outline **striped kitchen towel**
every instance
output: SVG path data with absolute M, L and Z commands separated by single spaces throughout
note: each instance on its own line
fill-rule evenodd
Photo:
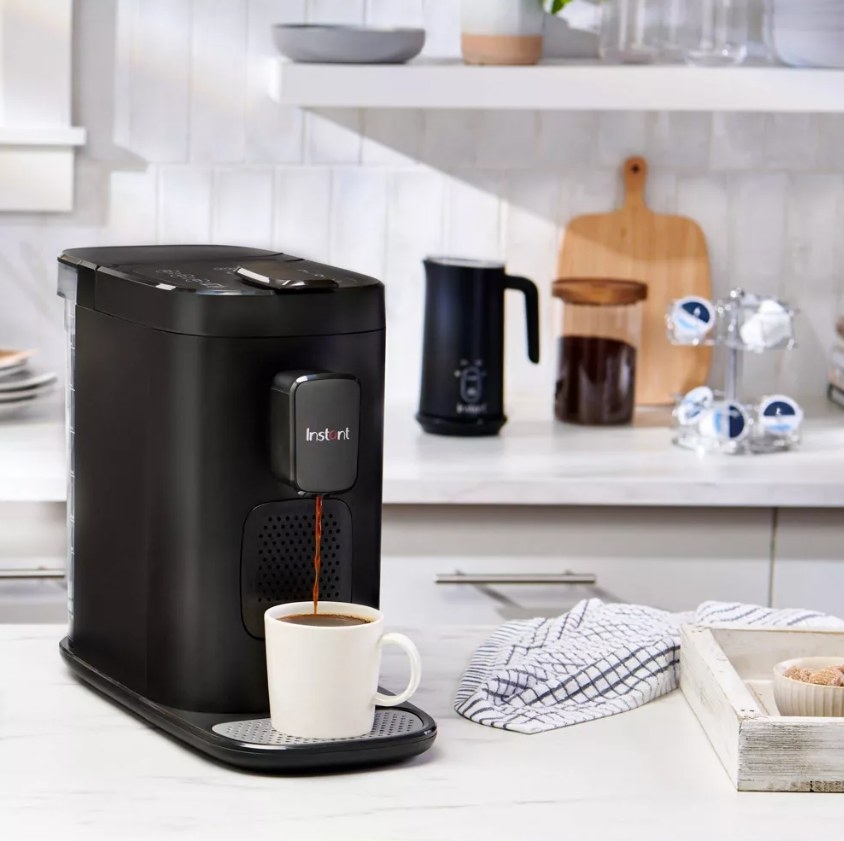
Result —
M 597 598 L 579 602 L 571 611 L 553 619 L 518 620 L 505 624 L 478 648 L 461 680 L 454 706 L 459 714 L 480 724 L 523 733 L 537 733 L 617 714 L 642 705 L 677 688 L 679 681 L 679 650 L 681 624 L 716 625 L 730 624 L 816 628 L 844 627 L 843 621 L 816 612 L 788 609 L 779 610 L 736 603 L 705 602 L 695 612 L 671 613 L 648 607 L 625 604 L 606 604 Z

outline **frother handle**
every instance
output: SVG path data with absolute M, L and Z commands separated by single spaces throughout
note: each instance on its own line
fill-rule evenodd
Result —
M 521 277 L 507 275 L 505 279 L 505 288 L 521 291 L 525 294 L 528 355 L 531 362 L 538 363 L 540 355 L 539 346 L 539 310 L 538 291 L 536 286 L 531 280 Z
M 387 695 L 379 692 L 375 693 L 374 700 L 376 705 L 390 707 L 399 705 L 407 701 L 417 691 L 421 678 L 421 658 L 415 644 L 405 635 L 391 632 L 383 635 L 380 641 L 380 648 L 390 644 L 398 646 L 407 654 L 410 665 L 410 675 L 408 684 L 404 691 L 396 695 Z

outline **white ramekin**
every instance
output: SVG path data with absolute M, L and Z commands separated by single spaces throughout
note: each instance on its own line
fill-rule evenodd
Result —
M 844 686 L 827 686 L 808 683 L 785 677 L 784 672 L 795 666 L 816 669 L 844 664 L 844 655 L 836 657 L 821 656 L 798 658 L 784 661 L 775 665 L 773 671 L 775 701 L 780 714 L 784 716 L 809 716 L 844 717 Z

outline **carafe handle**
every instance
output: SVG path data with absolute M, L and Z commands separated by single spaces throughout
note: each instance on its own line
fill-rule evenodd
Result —
M 513 289 L 523 292 L 525 296 L 528 355 L 531 362 L 538 363 L 540 358 L 539 341 L 539 307 L 537 286 L 529 279 L 522 277 L 505 275 L 505 289 Z

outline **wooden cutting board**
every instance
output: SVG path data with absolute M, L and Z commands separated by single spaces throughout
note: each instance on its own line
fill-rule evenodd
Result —
M 673 347 L 666 337 L 665 314 L 671 300 L 690 295 L 711 299 L 712 293 L 707 245 L 701 227 L 689 218 L 655 213 L 647 207 L 644 196 L 648 162 L 637 156 L 626 161 L 623 170 L 626 193 L 623 208 L 609 213 L 576 217 L 568 224 L 559 259 L 558 274 L 561 278 L 605 278 L 642 281 L 648 285 L 648 297 L 643 306 L 643 331 L 637 359 L 636 400 L 637 405 L 660 405 L 672 403 L 675 396 L 707 381 L 711 360 L 711 348 Z

